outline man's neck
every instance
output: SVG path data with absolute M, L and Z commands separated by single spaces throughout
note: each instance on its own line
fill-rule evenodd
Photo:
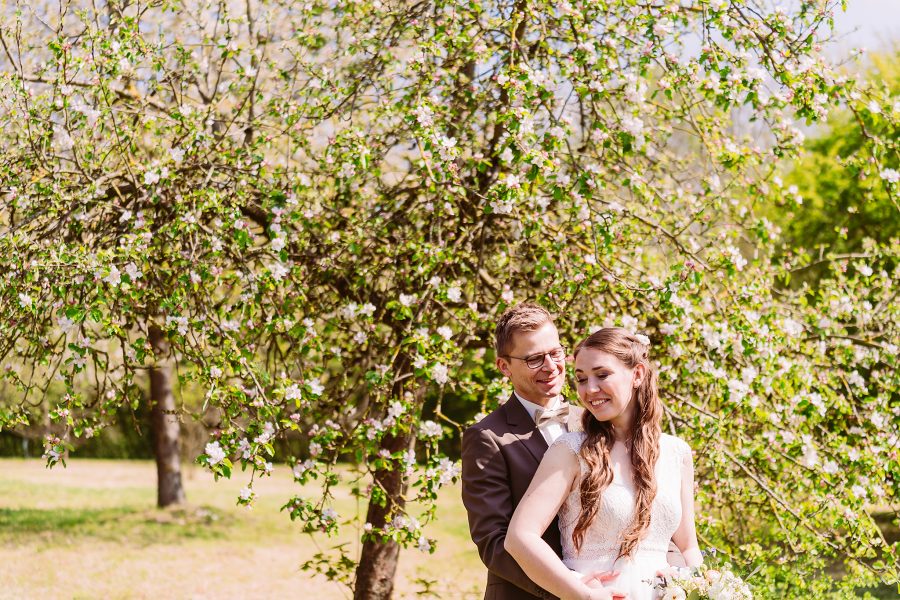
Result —
M 533 399 L 528 397 L 517 390 L 515 390 L 515 394 L 521 399 L 532 403 L 546 409 L 555 407 L 558 404 L 560 397 L 558 396 L 548 398 L 544 397 Z

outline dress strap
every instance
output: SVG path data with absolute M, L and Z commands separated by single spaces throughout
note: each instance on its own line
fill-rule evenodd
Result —
M 566 448 L 578 457 L 580 452 L 581 446 L 586 436 L 583 432 L 569 432 L 560 436 L 550 447 L 560 445 Z

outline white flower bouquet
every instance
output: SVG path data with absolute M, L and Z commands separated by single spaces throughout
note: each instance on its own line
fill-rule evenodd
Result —
M 751 588 L 739 577 L 729 570 L 709 567 L 701 567 L 693 569 L 674 569 L 673 573 L 658 579 L 656 587 L 659 592 L 658 597 L 664 600 L 752 600 L 753 596 Z

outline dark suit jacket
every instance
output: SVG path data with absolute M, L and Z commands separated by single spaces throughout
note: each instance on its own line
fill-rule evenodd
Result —
M 522 404 L 513 394 L 510 400 L 464 432 L 462 448 L 462 498 L 467 511 L 471 535 L 488 570 L 485 600 L 517 600 L 550 599 L 555 597 L 529 579 L 515 561 L 504 549 L 504 540 L 513 512 L 525 493 L 548 446 L 545 440 Z M 542 537 L 561 556 L 561 544 L 558 523 L 556 518 Z M 580 429 L 581 407 L 571 406 L 568 420 L 569 431 Z

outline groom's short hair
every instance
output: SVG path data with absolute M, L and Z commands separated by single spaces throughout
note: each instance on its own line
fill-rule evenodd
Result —
M 507 356 L 513 344 L 513 334 L 522 331 L 532 331 L 536 330 L 545 324 L 553 322 L 552 317 L 546 309 L 534 302 L 524 302 L 506 309 L 499 319 L 495 331 L 495 349 L 497 356 Z

